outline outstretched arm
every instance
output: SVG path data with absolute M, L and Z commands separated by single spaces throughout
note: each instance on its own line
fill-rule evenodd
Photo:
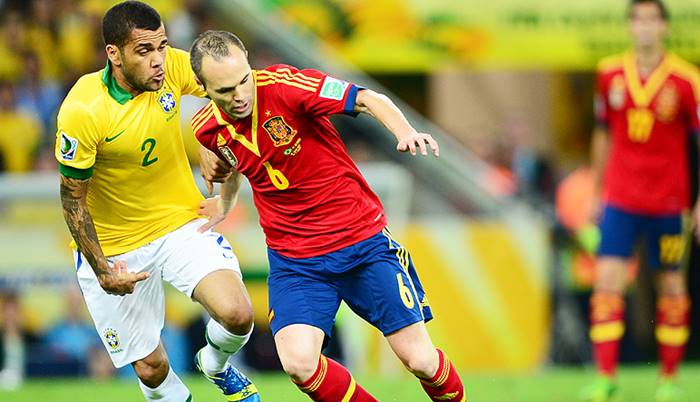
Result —
M 60 195 L 64 217 L 71 234 L 77 245 L 79 250 L 83 254 L 95 273 L 100 284 L 107 293 L 117 295 L 123 295 L 133 293 L 136 283 L 147 278 L 149 273 L 132 273 L 126 272 L 126 264 L 122 261 L 116 261 L 111 268 L 101 248 L 91 216 L 87 208 L 86 199 L 90 178 L 85 180 L 65 177 L 61 174 L 60 183 Z
M 397 150 L 401 152 L 409 152 L 413 155 L 417 155 L 417 148 L 423 156 L 428 154 L 428 148 L 431 148 L 435 157 L 439 156 L 439 147 L 437 143 L 430 134 L 417 132 L 407 120 L 403 114 L 393 102 L 386 96 L 368 89 L 358 91 L 354 111 L 366 113 L 372 116 L 384 125 L 397 139 Z
M 217 224 L 224 220 L 229 211 L 235 206 L 243 176 L 238 172 L 233 169 L 231 175 L 222 183 L 221 196 L 217 196 L 212 198 L 206 199 L 200 202 L 198 214 L 206 216 L 210 219 L 198 229 L 201 233 L 212 228 Z

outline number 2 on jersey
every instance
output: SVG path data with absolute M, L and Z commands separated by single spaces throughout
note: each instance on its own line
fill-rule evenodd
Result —
M 152 138 L 147 138 L 143 143 L 141 147 L 141 151 L 145 151 L 146 152 L 143 158 L 142 166 L 146 167 L 154 163 L 158 160 L 158 157 L 150 158 L 156 145 L 156 140 Z
M 273 168 L 269 162 L 270 161 L 265 161 L 263 165 L 267 171 L 269 177 L 274 186 L 279 190 L 286 190 L 289 186 L 289 181 L 281 171 Z

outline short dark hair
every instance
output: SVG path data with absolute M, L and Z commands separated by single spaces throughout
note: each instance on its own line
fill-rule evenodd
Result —
M 239 48 L 247 55 L 247 51 L 244 44 L 239 37 L 232 33 L 227 31 L 222 31 L 208 30 L 197 37 L 193 43 L 190 50 L 190 60 L 192 69 L 201 82 L 204 83 L 201 75 L 202 59 L 206 55 L 218 60 L 229 55 L 229 46 L 233 45 Z
M 628 14 L 628 18 L 632 18 L 632 10 L 634 6 L 641 4 L 647 4 L 647 3 L 656 5 L 659 10 L 661 16 L 663 20 L 668 21 L 670 17 L 668 10 L 665 4 L 662 0 L 631 0 L 629 5 Z
M 110 8 L 105 14 L 102 21 L 102 34 L 105 45 L 114 45 L 121 48 L 128 42 L 132 29 L 144 29 L 154 31 L 158 29 L 161 25 L 161 18 L 157 11 L 150 6 L 140 1 L 125 1 Z

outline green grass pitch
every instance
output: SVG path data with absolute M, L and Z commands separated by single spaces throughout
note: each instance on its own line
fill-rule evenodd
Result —
M 591 370 L 573 369 L 548 369 L 534 375 L 477 375 L 467 374 L 463 376 L 470 402 L 576 402 L 579 390 L 593 378 Z M 88 380 L 30 380 L 17 392 L 0 392 L 0 402 L 36 402 L 40 401 L 63 402 L 139 402 L 144 400 L 134 381 L 123 381 L 93 382 Z M 429 401 L 420 389 L 418 383 L 408 376 L 396 378 L 360 378 L 360 383 L 383 402 L 416 402 Z M 656 366 L 622 368 L 619 379 L 620 389 L 619 402 L 653 402 L 656 374 Z M 263 402 L 299 402 L 310 401 L 294 388 L 286 377 L 280 375 L 251 375 L 260 390 Z M 684 391 L 683 402 L 700 402 L 700 365 L 686 365 L 682 371 L 678 382 Z M 214 387 L 201 378 L 193 376 L 184 379 L 194 394 L 194 402 L 215 402 L 225 401 Z

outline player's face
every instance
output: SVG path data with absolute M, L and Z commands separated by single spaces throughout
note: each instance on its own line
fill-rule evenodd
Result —
M 667 25 L 661 14 L 661 10 L 653 3 L 640 3 L 632 7 L 629 22 L 629 27 L 634 44 L 636 48 L 647 48 L 660 46 L 663 42 L 667 29 Z
M 163 86 L 165 74 L 164 69 L 165 63 L 167 39 L 164 26 L 162 25 L 155 31 L 140 29 L 133 29 L 131 32 L 131 39 L 120 49 L 121 57 L 121 69 L 124 77 L 132 88 L 140 92 L 149 91 L 157 91 Z
M 254 97 L 254 82 L 251 69 L 245 53 L 236 46 L 230 46 L 229 55 L 218 60 L 206 55 L 202 61 L 201 73 L 208 96 L 228 115 L 235 119 L 242 119 L 252 114 Z

